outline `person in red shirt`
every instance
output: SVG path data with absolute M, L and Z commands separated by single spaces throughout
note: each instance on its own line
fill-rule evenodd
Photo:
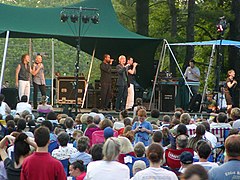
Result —
M 50 141 L 49 136 L 50 138 L 50 133 L 48 128 L 42 126 L 42 127 L 37 128 L 34 133 L 35 143 L 36 141 L 37 147 L 36 152 L 35 152 L 31 155 L 25 159 L 22 165 L 21 176 L 21 180 L 56 180 L 54 179 L 62 180 L 66 180 L 66 174 L 65 174 L 63 166 L 60 161 L 57 160 L 52 157 L 48 152 L 48 146 Z
M 69 166 L 69 173 L 71 176 L 76 178 L 76 180 L 83 180 L 86 175 L 85 168 L 82 160 L 78 160 L 74 162 Z

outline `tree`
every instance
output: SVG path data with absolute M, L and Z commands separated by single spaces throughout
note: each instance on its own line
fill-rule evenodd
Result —
M 194 32 L 195 16 L 195 0 L 189 0 L 188 3 L 188 15 L 186 29 L 186 41 L 189 42 L 193 42 L 194 40 Z M 187 46 L 186 51 L 186 55 L 184 65 L 185 68 L 184 69 L 187 67 L 189 61 L 194 55 L 194 47 L 192 46 Z
M 149 32 L 148 25 L 149 27 L 149 0 L 137 0 L 136 3 L 136 27 L 137 33 L 143 35 L 148 36 Z

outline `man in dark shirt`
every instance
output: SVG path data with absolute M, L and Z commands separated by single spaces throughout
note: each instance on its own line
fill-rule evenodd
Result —
M 111 59 L 109 54 L 104 54 L 104 59 L 102 63 L 100 64 L 101 76 L 100 80 L 101 84 L 101 108 L 105 110 L 108 110 L 108 107 L 111 96 L 112 91 L 111 88 L 112 84 L 111 73 L 111 67 L 113 60 L 114 59 Z

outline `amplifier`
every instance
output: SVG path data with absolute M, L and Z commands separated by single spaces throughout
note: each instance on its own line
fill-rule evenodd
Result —
M 75 77 L 69 77 L 63 76 L 65 77 L 58 77 L 57 80 L 57 103 L 60 104 L 76 104 L 75 96 L 76 92 L 75 87 L 76 80 Z M 86 84 L 86 80 L 81 77 L 80 76 L 78 80 L 77 97 L 78 97 L 77 102 L 78 100 L 77 104 L 82 104 L 83 97 Z

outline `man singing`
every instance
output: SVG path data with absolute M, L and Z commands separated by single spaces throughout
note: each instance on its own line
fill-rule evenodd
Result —
M 112 82 L 111 84 L 112 79 L 111 74 L 111 67 L 113 60 L 114 59 L 111 59 L 109 54 L 104 54 L 104 58 L 103 61 L 100 65 L 101 75 L 100 81 L 101 85 L 101 107 L 102 109 L 107 111 L 108 109 L 109 102 L 111 97 L 112 89 L 111 91 Z
M 32 75 L 33 73 L 33 84 L 34 90 L 33 101 L 34 109 L 37 109 L 37 102 L 38 88 L 40 89 L 41 93 L 42 96 L 46 96 L 46 88 L 44 72 L 44 66 L 42 62 L 42 57 L 41 55 L 37 55 L 35 61 L 35 62 L 32 69 L 33 70 Z
M 135 62 L 133 62 L 133 58 L 132 57 L 128 57 L 127 64 L 131 65 L 129 66 L 128 75 L 128 92 L 126 105 L 126 109 L 130 109 L 131 110 L 134 104 L 134 85 L 136 70 L 136 66 L 139 65 Z
M 120 110 L 124 110 L 126 105 L 126 101 L 128 88 L 128 79 L 127 72 L 129 68 L 129 64 L 128 63 L 125 67 L 126 59 L 126 57 L 124 55 L 120 55 L 122 56 L 119 56 L 119 63 L 116 67 L 116 68 L 118 75 L 117 84 L 118 92 L 116 101 L 116 105 L 115 105 L 117 113 L 118 112 L 120 112 Z

